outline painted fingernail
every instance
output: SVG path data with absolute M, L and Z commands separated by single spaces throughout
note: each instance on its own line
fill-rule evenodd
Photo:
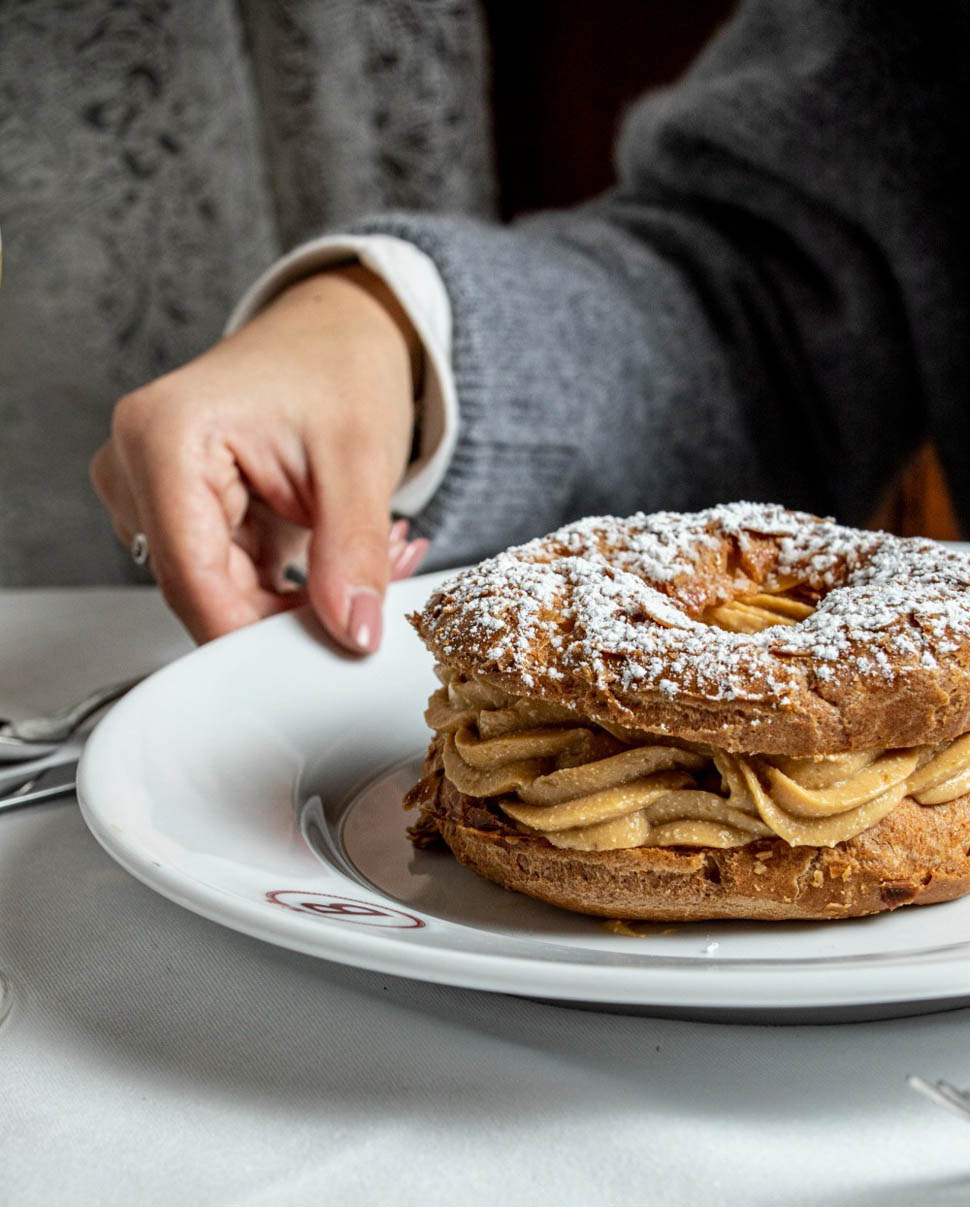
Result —
M 399 540 L 391 543 L 388 550 L 388 563 L 392 570 L 407 547 L 408 542 L 404 540 Z
M 408 577 L 413 574 L 428 551 L 430 542 L 424 538 L 417 538 L 407 544 L 401 553 L 391 566 L 391 576 L 395 581 Z
M 392 547 L 395 543 L 403 543 L 406 539 L 409 527 L 409 521 L 405 518 L 400 518 L 391 525 L 389 536 L 389 543 Z
M 352 592 L 347 627 L 347 633 L 351 641 L 361 652 L 372 653 L 379 649 L 382 627 L 382 611 L 380 599 L 376 592 L 369 588 L 358 588 Z

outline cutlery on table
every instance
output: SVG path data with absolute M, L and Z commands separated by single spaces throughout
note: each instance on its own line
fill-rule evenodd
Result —
M 0 795 L 0 813 L 64 796 L 74 792 L 76 785 L 75 777 L 77 762 L 76 758 L 60 765 L 65 770 L 65 777 L 50 784 L 43 784 L 39 782 L 47 777 L 46 772 L 41 772 L 34 778 L 28 781 L 17 790 L 6 795 Z
M 18 721 L 0 719 L 0 763 L 12 763 L 30 761 L 52 753 L 73 735 L 85 720 L 119 698 L 141 681 L 144 675 L 103 687 L 89 694 L 79 701 L 48 716 L 30 718 Z
M 941 1079 L 931 1084 L 919 1076 L 911 1075 L 907 1077 L 907 1084 L 913 1089 L 923 1094 L 932 1101 L 958 1115 L 965 1120 L 970 1120 L 970 1093 L 959 1090 L 947 1081 Z
M 26 786 L 35 784 L 37 780 L 49 772 L 76 764 L 81 752 L 81 742 L 71 741 L 54 748 L 50 753 L 40 757 L 5 765 L 0 764 L 0 801 L 4 800 L 7 796 L 26 789 Z

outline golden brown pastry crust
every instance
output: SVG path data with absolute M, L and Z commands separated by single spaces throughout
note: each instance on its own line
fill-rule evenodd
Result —
M 872 914 L 911 904 L 929 904 L 953 899 L 970 891 L 970 795 L 939 806 L 921 807 L 909 797 L 875 827 L 833 848 L 791 847 L 780 839 L 762 840 L 730 850 L 646 847 L 600 852 L 557 849 L 542 838 L 518 832 L 484 802 L 462 796 L 443 776 L 437 749 L 433 743 L 422 779 L 409 798 L 422 809 L 420 825 L 425 843 L 434 828 L 462 864 L 501 886 L 575 912 L 611 918 L 677 921 L 725 919 L 826 920 Z
M 931 542 L 857 530 L 770 505 L 731 504 L 692 515 L 667 514 L 583 520 L 464 572 L 438 590 L 412 622 L 438 660 L 514 694 L 563 703 L 584 717 L 714 745 L 730 751 L 801 755 L 947 742 L 970 729 L 970 557 Z M 708 609 L 757 591 L 782 589 L 793 584 L 818 606 L 806 621 L 753 634 L 723 632 L 700 619 Z
M 442 822 L 441 835 L 459 861 L 482 876 L 512 890 L 579 913 L 633 920 L 689 921 L 723 919 L 757 919 L 769 921 L 828 920 L 873 914 L 907 904 L 929 904 L 953 899 L 970 891 L 970 861 L 961 850 L 949 860 L 925 855 L 915 863 L 896 860 L 891 846 L 895 831 L 910 811 L 905 804 L 872 830 L 837 848 L 791 848 L 781 841 L 759 845 L 756 853 L 745 847 L 726 850 L 645 848 L 606 852 L 563 851 L 524 836 L 493 835 Z M 965 797 L 951 805 L 934 807 L 958 815 L 957 824 L 965 836 L 970 818 L 970 800 Z
M 666 514 L 586 519 L 467 570 L 441 587 L 412 622 L 439 663 L 511 694 L 564 705 L 583 718 L 747 754 L 807 756 L 946 743 L 970 730 L 970 557 L 926 541 L 860 531 L 770 505 L 731 504 L 690 515 Z M 443 775 L 437 739 L 409 803 L 421 807 L 420 841 L 436 829 L 461 862 L 500 885 L 574 911 L 613 918 L 669 920 L 752 918 L 769 920 L 832 919 L 951 899 L 970 891 L 970 795 L 924 808 L 908 797 L 877 825 L 831 848 L 792 847 L 780 839 L 759 839 L 739 848 L 642 847 L 604 851 L 565 850 L 515 827 L 491 799 L 464 797 Z M 753 633 L 726 632 L 705 621 L 712 609 L 753 594 L 792 591 L 815 608 L 806 620 Z

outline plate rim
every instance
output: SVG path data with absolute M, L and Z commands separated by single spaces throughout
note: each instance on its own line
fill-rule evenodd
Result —
M 904 1003 L 938 1003 L 941 1010 L 970 996 L 970 958 L 908 963 L 904 960 L 852 969 L 827 966 L 732 968 L 730 959 L 695 962 L 680 970 L 652 967 L 647 954 L 643 964 L 609 967 L 544 959 L 536 961 L 521 953 L 462 952 L 429 944 L 412 944 L 370 929 L 321 925 L 320 920 L 273 906 L 272 902 L 211 885 L 152 856 L 146 844 L 111 821 L 111 809 L 98 800 L 103 765 L 111 765 L 113 737 L 159 688 L 159 683 L 215 658 L 245 656 L 245 645 L 271 631 L 307 634 L 308 608 L 267 619 L 191 651 L 151 675 L 113 708 L 89 737 L 78 768 L 77 791 L 82 817 L 95 839 L 121 867 L 159 895 L 219 925 L 286 949 L 379 973 L 482 991 L 501 992 L 568 1003 L 676 1009 L 685 1012 L 706 1009 L 725 1014 L 753 1009 L 779 1016 L 816 1009 L 852 1009 Z M 357 891 L 361 886 L 336 867 L 325 872 L 307 847 L 309 863 L 300 868 L 293 887 L 310 893 L 333 889 L 335 876 Z M 441 571 L 392 584 L 387 606 L 395 606 L 427 591 L 455 571 Z M 400 903 L 371 884 L 368 891 L 391 907 L 400 908 Z M 430 923 L 442 924 L 437 915 L 426 915 Z

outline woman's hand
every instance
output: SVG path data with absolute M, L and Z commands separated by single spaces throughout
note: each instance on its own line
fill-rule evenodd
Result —
M 389 290 L 369 271 L 356 266 L 318 274 L 291 287 L 243 328 L 190 363 L 122 398 L 114 412 L 111 439 L 96 453 L 90 469 L 95 490 L 111 512 L 117 536 L 128 546 L 138 531 L 148 535 L 151 567 L 166 599 L 198 641 L 204 641 L 291 606 L 306 597 L 287 583 L 283 567 L 306 560 L 308 597 L 327 630 L 349 650 L 375 651 L 381 634 L 381 603 L 388 578 L 413 572 L 427 542 L 405 542 L 405 524 L 389 525 L 389 500 L 407 464 L 412 438 L 414 392 L 421 354 L 417 337 Z

